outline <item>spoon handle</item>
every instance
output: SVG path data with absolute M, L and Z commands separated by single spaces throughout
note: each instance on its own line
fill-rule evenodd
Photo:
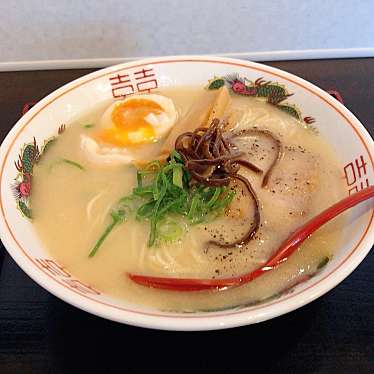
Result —
M 135 282 L 144 286 L 156 288 L 165 289 L 172 291 L 196 291 L 212 289 L 223 289 L 234 286 L 238 286 L 247 283 L 272 270 L 280 264 L 287 260 L 296 250 L 304 240 L 308 238 L 311 234 L 323 225 L 348 209 L 364 201 L 374 197 L 374 186 L 371 186 L 345 198 L 318 214 L 294 232 L 284 241 L 276 252 L 265 264 L 251 272 L 234 277 L 229 278 L 209 279 L 180 278 L 160 277 L 146 276 L 128 273 L 129 278 Z
M 371 186 L 360 191 L 341 200 L 323 211 L 292 233 L 282 244 L 274 255 L 268 260 L 267 265 L 270 266 L 274 266 L 279 263 L 284 261 L 294 252 L 297 247 L 315 231 L 323 225 L 348 209 L 370 198 L 374 197 L 374 186 Z

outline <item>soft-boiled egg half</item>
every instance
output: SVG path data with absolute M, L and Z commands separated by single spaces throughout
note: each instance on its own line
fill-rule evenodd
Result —
M 156 94 L 149 94 L 147 95 L 134 95 L 121 101 L 117 101 L 109 106 L 101 118 L 99 124 L 98 129 L 91 137 L 81 134 L 81 147 L 91 161 L 98 163 L 107 164 L 130 163 L 136 160 L 134 149 L 138 146 L 159 141 L 166 136 L 174 125 L 178 116 L 172 100 L 164 96 Z

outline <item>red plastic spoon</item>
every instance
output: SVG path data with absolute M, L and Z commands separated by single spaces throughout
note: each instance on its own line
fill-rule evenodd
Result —
M 223 289 L 244 284 L 253 280 L 267 272 L 272 270 L 291 256 L 303 241 L 308 238 L 311 234 L 327 222 L 348 209 L 368 199 L 374 197 L 374 186 L 371 186 L 342 200 L 328 208 L 310 220 L 290 235 L 282 244 L 276 253 L 262 266 L 253 271 L 236 277 L 217 279 L 172 278 L 168 277 L 158 277 L 139 275 L 128 273 L 130 279 L 137 283 L 145 286 L 173 291 L 196 291 L 214 289 Z

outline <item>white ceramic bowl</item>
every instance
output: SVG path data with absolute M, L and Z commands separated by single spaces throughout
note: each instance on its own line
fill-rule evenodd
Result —
M 234 91 L 246 90 L 255 94 L 254 88 L 261 88 L 259 77 L 271 82 L 277 90 L 286 90 L 294 95 L 287 99 L 288 108 L 283 108 L 307 123 L 315 121 L 312 125 L 334 146 L 340 159 L 347 186 L 347 194 L 374 183 L 373 166 L 374 145 L 373 141 L 361 123 L 347 109 L 331 96 L 307 81 L 280 70 L 259 64 L 235 59 L 192 56 L 179 56 L 144 60 L 118 65 L 89 74 L 62 87 L 43 99 L 16 123 L 2 144 L 0 154 L 0 196 L 1 202 L 0 225 L 1 238 L 9 253 L 21 268 L 34 280 L 51 293 L 71 304 L 96 315 L 123 323 L 152 328 L 175 330 L 198 330 L 219 329 L 255 323 L 275 317 L 305 305 L 330 290 L 350 274 L 366 256 L 374 242 L 373 212 L 370 203 L 365 203 L 351 210 L 348 222 L 342 233 L 344 240 L 334 257 L 320 273 L 277 298 L 262 304 L 217 312 L 196 313 L 188 314 L 167 313 L 130 304 L 110 297 L 81 282 L 53 260 L 35 234 L 32 223 L 22 215 L 20 209 L 27 214 L 29 185 L 27 161 L 20 173 L 14 165 L 23 149 L 23 156 L 32 162 L 33 138 L 41 148 L 45 140 L 56 135 L 61 124 L 69 123 L 83 112 L 102 101 L 136 92 L 177 85 L 205 85 L 215 77 L 237 76 L 236 86 L 231 85 Z M 15 198 L 14 189 L 15 183 L 22 196 L 21 200 Z M 219 85 L 224 81 L 216 80 L 214 84 Z M 24 144 L 30 144 L 25 152 Z M 264 96 L 268 94 L 262 87 Z M 257 85 L 250 83 L 257 81 Z

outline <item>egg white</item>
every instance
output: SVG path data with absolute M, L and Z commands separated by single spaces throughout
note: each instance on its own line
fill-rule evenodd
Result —
M 98 164 L 105 165 L 111 165 L 130 164 L 135 160 L 135 156 L 129 151 L 125 148 L 103 146 L 97 143 L 95 140 L 88 136 L 81 134 L 80 146 L 87 159 L 91 162 Z

